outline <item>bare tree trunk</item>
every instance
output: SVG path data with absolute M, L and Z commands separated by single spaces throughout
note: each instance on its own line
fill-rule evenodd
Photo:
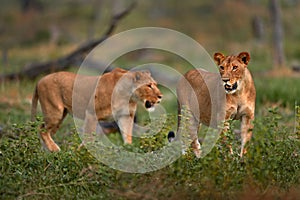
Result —
M 283 43 L 283 28 L 281 18 L 281 11 L 280 6 L 278 0 L 270 0 L 270 11 L 273 28 L 273 40 L 274 50 L 273 55 L 274 59 L 273 59 L 275 67 L 283 67 L 285 63 L 285 59 Z
M 36 0 L 20 0 L 21 8 L 22 12 L 25 13 L 29 12 L 32 9 L 37 11 L 43 9 L 43 6 L 41 2 Z
M 257 16 L 254 16 L 252 20 L 252 27 L 253 35 L 255 39 L 258 43 L 260 43 L 264 42 L 265 36 L 264 25 L 261 17 Z

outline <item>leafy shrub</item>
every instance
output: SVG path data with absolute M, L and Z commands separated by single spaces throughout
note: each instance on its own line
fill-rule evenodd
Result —
M 239 158 L 240 141 L 233 136 L 232 129 L 225 135 L 227 139 L 225 143 L 220 139 L 209 154 L 203 158 L 197 160 L 190 150 L 175 162 L 162 169 L 144 174 L 136 174 L 126 173 L 111 169 L 100 163 L 84 148 L 77 149 L 81 142 L 76 133 L 67 138 L 62 146 L 62 151 L 58 153 L 49 153 L 42 150 L 37 133 L 40 122 L 33 123 L 17 124 L 5 131 L 0 143 L 0 193 L 2 198 L 37 199 L 79 198 L 84 199 L 105 199 L 109 198 L 120 199 L 145 199 L 155 197 L 159 199 L 173 199 L 177 198 L 192 199 L 238 199 L 250 193 L 259 199 L 269 191 L 272 198 L 280 198 L 299 187 L 300 173 L 300 140 L 281 123 L 282 117 L 277 109 L 269 109 L 268 115 L 256 119 L 253 137 L 247 146 L 248 150 L 243 159 Z M 158 134 L 136 140 L 132 146 L 124 148 L 129 151 L 140 152 L 149 152 L 157 150 L 167 145 L 166 134 L 173 127 L 177 116 L 168 116 L 165 124 Z M 108 137 L 112 140 L 120 140 L 118 134 Z M 230 155 L 228 147 L 229 143 L 233 147 L 234 153 Z M 296 121 L 299 125 L 299 115 Z M 119 145 L 119 141 L 115 141 Z M 295 196 L 299 194 L 295 192 Z
M 2 137 L 0 145 L 0 155 L 1 159 L 0 166 L 0 193 L 3 198 L 17 197 L 22 198 L 26 197 L 31 199 L 34 197 L 38 199 L 69 198 L 74 198 L 87 197 L 95 188 L 99 188 L 96 192 L 103 191 L 100 186 L 105 186 L 111 178 L 110 173 L 106 171 L 111 169 L 101 167 L 91 155 L 85 150 L 76 150 L 80 142 L 78 137 L 70 137 L 68 149 L 63 149 L 63 151 L 58 153 L 49 153 L 41 149 L 41 146 L 37 132 L 39 126 L 39 122 L 35 123 L 30 122 L 25 124 L 15 124 L 6 136 Z M 98 173 L 101 173 L 101 179 L 96 177 Z

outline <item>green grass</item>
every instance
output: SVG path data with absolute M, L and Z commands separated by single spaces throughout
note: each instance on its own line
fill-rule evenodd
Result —
M 271 102 L 272 103 L 285 107 L 293 108 L 297 102 L 299 105 L 300 97 L 300 91 L 299 87 L 300 83 L 300 79 L 298 77 L 292 78 L 294 77 L 287 78 L 283 77 L 279 78 L 269 77 L 263 77 L 259 78 L 255 78 L 255 83 L 257 91 L 257 99 L 258 107 L 260 107 L 266 104 Z
M 3 199 L 17 198 L 22 199 L 56 199 L 61 198 L 68 199 L 72 198 L 89 199 L 134 199 L 144 198 L 173 199 L 177 197 L 187 198 L 240 199 L 244 195 L 250 195 L 258 197 L 262 197 L 267 194 L 273 198 L 279 198 L 289 193 L 292 197 L 300 192 L 292 193 L 295 189 L 299 188 L 300 172 L 300 145 L 299 138 L 292 137 L 285 127 L 279 123 L 282 116 L 278 113 L 278 109 L 270 109 L 265 117 L 256 120 L 254 136 L 248 146 L 248 152 L 242 160 L 238 155 L 239 141 L 229 136 L 226 145 L 220 140 L 209 154 L 201 159 L 197 159 L 190 151 L 172 164 L 160 170 L 143 174 L 136 174 L 126 173 L 114 170 L 99 162 L 84 148 L 77 149 L 81 142 L 73 128 L 61 145 L 62 151 L 58 153 L 48 153 L 41 148 L 37 132 L 40 121 L 33 123 L 29 122 L 16 124 L 5 130 L 1 137 L 0 150 L 1 161 L 0 166 L 0 194 Z M 152 137 L 135 140 L 133 146 L 126 150 L 133 151 L 153 151 L 164 145 L 168 127 L 172 125 L 172 120 L 166 124 L 162 132 Z M 234 155 L 229 154 L 227 146 L 229 142 L 234 147 Z M 113 135 L 109 138 L 118 142 L 121 138 Z M 297 123 L 300 124 L 299 117 Z

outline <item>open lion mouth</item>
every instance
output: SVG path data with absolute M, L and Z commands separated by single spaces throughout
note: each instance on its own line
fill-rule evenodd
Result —
M 230 94 L 234 93 L 237 89 L 238 85 L 236 81 L 233 85 L 225 84 L 224 86 L 226 93 Z
M 151 112 L 155 110 L 154 103 L 151 102 L 147 100 L 145 102 L 145 108 L 150 112 Z

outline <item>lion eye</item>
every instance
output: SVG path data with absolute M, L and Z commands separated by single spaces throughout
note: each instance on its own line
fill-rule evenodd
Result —
M 222 70 L 224 70 L 224 66 L 220 66 L 218 67 Z
M 238 66 L 233 66 L 233 71 L 237 70 Z

